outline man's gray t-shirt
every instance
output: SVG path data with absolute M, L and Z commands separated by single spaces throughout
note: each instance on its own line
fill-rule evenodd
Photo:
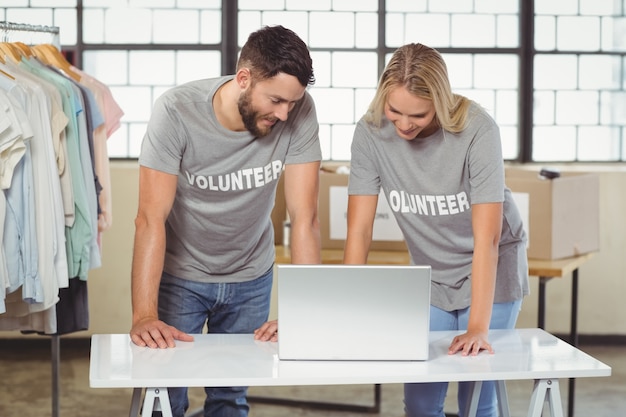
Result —
M 143 141 L 139 163 L 143 166 L 178 176 L 178 181 L 175 200 L 166 224 L 167 238 L 164 271 L 182 279 L 205 282 L 242 282 L 260 277 L 272 267 L 275 258 L 273 229 L 271 217 L 278 181 L 285 165 L 317 161 L 321 160 L 317 118 L 313 101 L 308 93 L 295 105 L 286 122 L 278 121 L 267 136 L 255 137 L 249 132 L 234 132 L 225 128 L 218 122 L 213 109 L 212 100 L 217 89 L 233 76 L 195 81 L 171 89 L 157 100 Z
M 352 145 L 351 171 L 348 192 L 352 195 L 377 195 L 381 187 L 404 235 L 413 263 L 432 266 L 431 304 L 448 311 L 469 307 L 471 299 L 471 271 L 473 248 L 471 204 L 503 202 L 503 217 L 496 284 L 495 302 L 507 302 L 520 299 L 529 292 L 526 247 L 526 239 L 520 214 L 504 181 L 504 171 L 499 130 L 492 118 L 476 104 L 472 102 L 466 129 L 456 134 L 440 129 L 429 137 L 406 140 L 397 136 L 394 125 L 385 118 L 380 128 L 375 128 L 362 119 L 357 124 Z

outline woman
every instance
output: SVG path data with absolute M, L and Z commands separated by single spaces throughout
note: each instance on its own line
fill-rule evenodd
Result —
M 404 235 L 413 263 L 432 265 L 431 306 L 431 330 L 463 330 L 450 343 L 449 354 L 476 355 L 482 350 L 493 353 L 489 340 L 489 328 L 514 328 L 524 295 L 528 294 L 526 240 L 520 215 L 504 182 L 504 171 L 499 130 L 493 119 L 477 104 L 465 97 L 452 93 L 445 63 L 438 51 L 420 44 L 407 44 L 396 51 L 385 69 L 370 107 L 355 129 L 352 151 L 348 211 L 348 230 L 344 258 L 345 264 L 364 264 L 367 260 L 379 191 L 381 187 Z M 448 383 L 413 384 L 405 384 L 405 405 L 407 416 L 444 416 L 443 408 Z M 496 416 L 497 411 L 494 382 L 483 383 L 478 416 Z M 464 416 L 469 384 L 460 383 L 458 399 L 460 414 Z

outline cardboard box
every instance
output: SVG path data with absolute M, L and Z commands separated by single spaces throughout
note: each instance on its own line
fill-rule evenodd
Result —
M 343 249 L 347 232 L 347 207 L 348 197 L 347 188 L 349 175 L 321 171 L 320 176 L 319 209 L 319 214 L 321 233 L 321 246 L 325 249 Z M 373 236 L 370 250 L 383 250 L 406 251 L 407 247 L 399 227 L 385 197 L 381 194 L 379 198 L 376 216 L 374 223 Z
M 528 257 L 535 259 L 561 259 L 599 250 L 599 178 L 596 174 L 576 173 L 577 172 L 561 173 L 560 177 L 552 179 L 543 179 L 538 176 L 539 170 L 531 170 L 509 167 L 506 171 L 506 183 L 513 192 L 529 193 L 529 236 Z

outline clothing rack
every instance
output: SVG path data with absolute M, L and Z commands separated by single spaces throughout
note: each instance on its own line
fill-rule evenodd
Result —
M 44 43 L 48 43 L 53 45 L 60 49 L 60 32 L 59 27 L 53 26 L 35 25 L 0 21 L 0 42 L 14 42 L 19 41 L 29 45 L 34 45 Z M 51 360 L 52 382 L 51 388 L 52 406 L 52 416 L 56 417 L 60 416 L 59 398 L 60 374 L 59 370 L 60 366 L 60 339 L 59 335 L 55 334 L 51 336 Z
M 58 48 L 60 48 L 60 28 L 55 26 L 35 25 L 9 22 L 7 21 L 0 21 L 0 42 L 9 42 L 20 41 L 29 45 L 34 45 L 42 43 L 48 43 L 52 44 Z

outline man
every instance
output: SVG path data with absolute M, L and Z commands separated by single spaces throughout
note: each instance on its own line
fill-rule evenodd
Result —
M 210 333 L 251 333 L 265 322 L 268 318 L 275 252 L 271 216 L 278 180 L 283 171 L 286 206 L 292 225 L 291 251 L 293 263 L 320 263 L 319 225 L 317 216 L 318 174 L 321 157 L 315 106 L 305 87 L 314 83 L 312 61 L 306 45 L 294 32 L 281 26 L 263 28 L 251 34 L 242 48 L 235 75 L 191 82 L 171 89 L 156 102 L 142 145 L 140 159 L 139 198 L 132 271 L 133 326 L 129 334 L 135 344 L 152 348 L 172 348 L 176 340 L 189 341 L 206 326 Z M 206 388 L 205 416 L 247 416 L 246 387 Z M 173 415 L 182 417 L 189 404 L 186 388 L 169 389 Z M 258 338 L 268 340 L 273 334 L 260 334 Z

